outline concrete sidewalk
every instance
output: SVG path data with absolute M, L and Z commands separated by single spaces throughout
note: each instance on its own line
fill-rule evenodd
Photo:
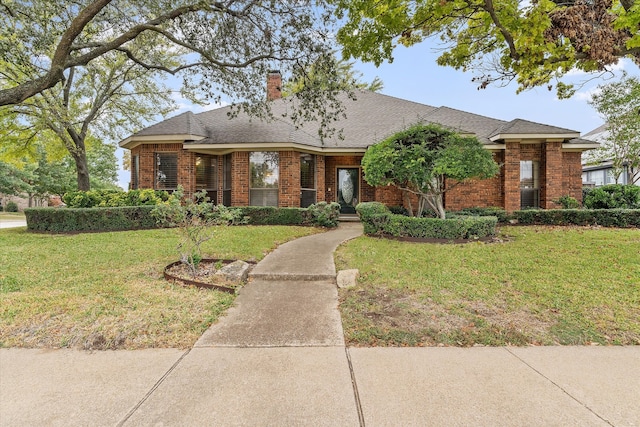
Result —
M 28 226 L 26 220 L 0 220 L 0 229 L 13 228 L 24 227 Z
M 240 293 L 233 308 L 188 351 L 166 349 L 131 351 L 84 352 L 69 350 L 36 350 L 0 349 L 0 426 L 71 425 L 276 426 L 420 426 L 424 425 L 537 426 L 640 426 L 640 347 L 418 348 L 345 348 L 339 313 L 332 253 L 340 242 L 361 234 L 360 224 L 348 224 L 326 233 L 310 236 L 282 245 L 257 265 L 250 283 Z

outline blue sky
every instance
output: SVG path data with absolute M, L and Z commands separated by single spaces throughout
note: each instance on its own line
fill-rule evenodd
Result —
M 588 103 L 591 93 L 606 80 L 596 79 L 583 86 L 571 99 L 559 100 L 555 95 L 555 91 L 548 91 L 545 86 L 516 94 L 517 86 L 514 82 L 505 87 L 490 86 L 483 90 L 477 90 L 477 84 L 471 81 L 473 74 L 461 72 L 448 67 L 441 67 L 436 64 L 437 54 L 432 52 L 432 45 L 424 43 L 407 48 L 401 47 L 395 50 L 393 64 L 385 63 L 377 68 L 372 64 L 355 63 L 355 68 L 362 72 L 364 81 L 371 81 L 377 76 L 385 83 L 382 93 L 401 98 L 438 107 L 445 106 L 508 121 L 517 118 L 567 128 L 584 134 L 601 125 L 603 121 Z M 619 76 L 623 70 L 632 75 L 640 76 L 640 67 L 627 60 L 622 60 L 617 67 L 616 74 Z M 194 112 L 200 112 L 207 108 L 192 105 L 181 98 L 178 102 L 181 108 L 171 115 L 175 115 L 190 109 Z M 126 189 L 130 178 L 130 172 L 119 170 L 119 184 Z M 576 73 L 564 81 L 583 81 L 589 77 L 582 73 Z M 122 157 L 122 150 L 118 149 L 118 156 Z

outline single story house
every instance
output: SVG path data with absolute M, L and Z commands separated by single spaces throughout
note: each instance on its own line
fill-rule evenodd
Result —
M 436 123 L 462 133 L 475 135 L 493 155 L 496 162 L 502 165 L 500 174 L 491 179 L 460 184 L 445 194 L 445 209 L 453 210 L 469 207 L 500 207 L 512 211 L 527 207 L 554 208 L 559 197 L 569 195 L 579 200 L 582 196 L 581 153 L 599 144 L 580 138 L 580 132 L 518 119 L 508 122 L 446 107 L 435 107 L 368 91 L 357 91 L 355 101 L 344 95 L 346 117 L 335 124 L 342 131 L 343 139 L 336 135 L 322 140 L 317 134 L 317 125 L 313 123 L 297 128 L 281 116 L 291 105 L 280 98 L 281 75 L 272 71 L 267 78 L 267 96 L 276 120 L 262 121 L 243 114 L 229 119 L 229 106 L 197 114 L 186 112 L 146 128 L 122 141 L 119 146 L 131 150 L 131 188 L 147 188 L 171 190 L 182 184 L 187 194 L 205 189 L 213 201 L 229 206 L 266 205 L 285 207 L 304 207 L 319 201 L 339 202 L 344 214 L 354 213 L 354 206 L 361 201 L 379 201 L 391 206 L 404 205 L 402 192 L 392 186 L 373 188 L 363 178 L 361 160 L 368 147 L 415 123 Z
M 593 162 L 587 159 L 582 162 L 582 180 L 584 186 L 593 187 L 597 187 L 610 184 L 616 184 L 616 181 L 613 174 L 613 162 L 611 159 Z M 640 185 L 640 170 L 634 170 L 624 161 L 622 172 L 618 180 L 617 184 L 630 184 Z M 607 125 L 606 123 L 584 135 L 584 138 L 598 142 L 603 142 L 608 136 Z

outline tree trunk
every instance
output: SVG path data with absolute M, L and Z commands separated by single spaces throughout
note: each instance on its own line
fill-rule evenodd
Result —
M 414 213 L 411 200 L 411 196 L 409 192 L 405 190 L 402 190 L 404 203 L 406 210 L 407 208 L 408 214 L 410 217 L 414 217 Z
M 74 138 L 75 148 L 71 154 L 74 160 L 76 168 L 78 190 L 83 191 L 90 191 L 90 180 L 85 146 L 83 138 Z

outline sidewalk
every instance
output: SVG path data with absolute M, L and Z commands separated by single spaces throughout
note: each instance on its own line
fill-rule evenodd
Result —
M 425 425 L 534 426 L 640 426 L 640 347 L 345 348 L 337 303 L 337 290 L 332 278 L 336 271 L 331 254 L 341 241 L 361 234 L 360 224 L 348 224 L 326 233 L 307 237 L 283 245 L 257 265 L 250 284 L 241 291 L 232 310 L 206 332 L 190 351 L 166 349 L 130 351 L 83 352 L 68 350 L 36 350 L 0 349 L 0 426 L 68 425 L 293 426 L 421 426 Z
M 26 220 L 6 220 L 2 219 L 4 220 L 0 220 L 0 229 L 10 228 L 25 227 L 27 226 Z

